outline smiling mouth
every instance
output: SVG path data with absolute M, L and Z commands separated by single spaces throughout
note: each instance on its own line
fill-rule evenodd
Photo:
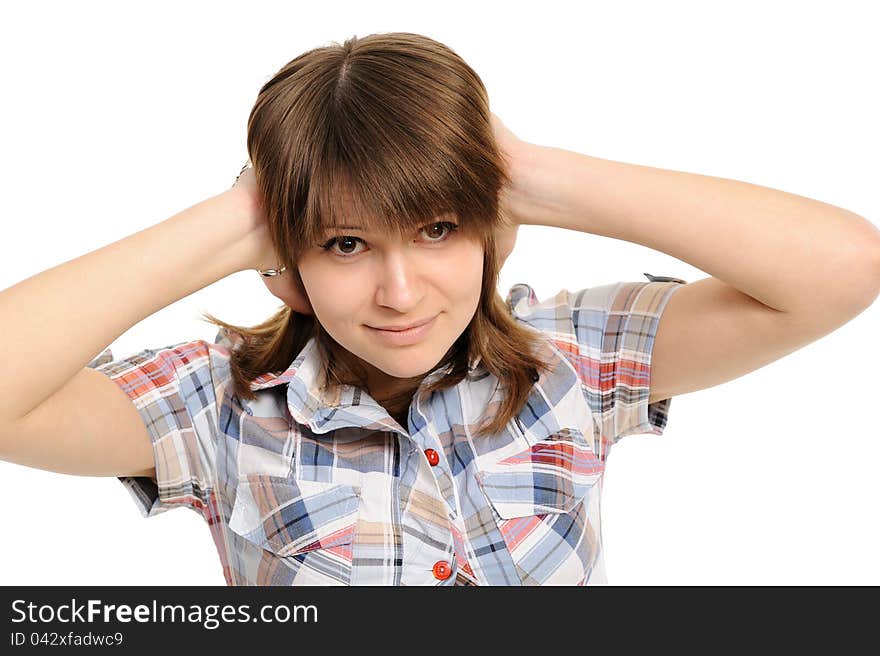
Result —
M 410 346 L 422 342 L 433 328 L 436 322 L 438 315 L 419 325 L 405 330 L 391 330 L 374 328 L 365 324 L 368 329 L 371 330 L 374 336 L 388 344 L 399 346 Z
M 436 316 L 435 317 L 431 317 L 427 319 L 411 324 L 407 326 L 399 327 L 394 327 L 390 326 L 386 327 L 367 326 L 376 330 L 383 330 L 389 332 L 401 332 L 412 329 L 417 328 L 426 324 L 432 321 Z

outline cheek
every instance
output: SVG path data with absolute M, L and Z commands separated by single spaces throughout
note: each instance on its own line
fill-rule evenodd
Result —
M 337 280 L 319 288 L 317 295 L 319 299 L 316 304 L 313 300 L 312 304 L 316 312 L 330 320 L 349 320 L 355 315 L 359 304 L 354 295 L 354 291 L 351 285 L 339 285 Z
M 479 295 L 482 285 L 483 261 L 483 252 L 481 244 L 468 244 L 467 248 L 461 249 L 451 266 L 447 267 L 446 287 L 456 296 L 460 298 L 471 298 L 474 294 Z
M 348 278 L 319 266 L 300 267 L 300 273 L 306 293 L 318 319 L 325 323 L 345 317 L 350 316 L 351 310 L 358 304 L 354 294 L 358 286 L 353 286 Z

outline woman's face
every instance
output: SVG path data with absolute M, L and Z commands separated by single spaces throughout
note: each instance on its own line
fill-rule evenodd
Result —
M 357 222 L 345 221 L 345 227 L 327 230 L 321 245 L 312 245 L 298 263 L 299 272 L 316 318 L 332 338 L 362 362 L 368 371 L 368 392 L 378 402 L 402 389 L 404 382 L 396 379 L 424 376 L 434 368 L 470 323 L 478 305 L 482 286 L 483 248 L 480 242 L 468 239 L 449 226 L 459 224 L 455 216 L 441 218 L 403 237 L 369 232 L 357 227 Z M 393 337 L 376 327 L 404 327 L 427 319 L 434 319 L 419 335 Z

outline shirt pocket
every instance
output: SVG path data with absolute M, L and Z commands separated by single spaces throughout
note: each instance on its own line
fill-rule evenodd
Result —
M 599 549 L 599 535 L 589 514 L 591 495 L 605 468 L 596 456 L 579 428 L 566 427 L 531 444 L 522 451 L 480 468 L 475 477 L 493 510 L 498 530 L 508 550 L 514 567 L 523 585 L 579 585 L 588 578 Z
M 351 580 L 353 547 L 358 521 L 360 486 L 303 480 L 265 474 L 245 474 L 238 477 L 235 496 L 229 520 L 229 529 L 260 549 L 259 561 L 253 565 L 250 577 L 255 585 L 349 585 Z

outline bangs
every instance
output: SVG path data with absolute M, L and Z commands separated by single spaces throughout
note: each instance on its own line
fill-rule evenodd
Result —
M 345 232 L 333 226 L 356 226 L 369 233 L 401 239 L 430 224 L 446 221 L 456 222 L 460 236 L 489 245 L 494 231 L 504 222 L 499 212 L 499 194 L 508 181 L 505 163 L 493 136 L 486 92 L 478 76 L 452 52 L 419 36 L 397 35 L 392 38 L 353 42 L 341 49 L 321 50 L 321 65 L 302 59 L 294 60 L 265 87 L 249 119 L 248 147 L 274 230 L 273 237 L 280 257 L 292 266 L 330 231 Z
M 427 224 L 444 221 L 456 221 L 462 234 L 473 237 L 492 229 L 495 217 L 479 213 L 482 208 L 476 200 L 485 195 L 482 188 L 470 189 L 463 183 L 464 174 L 455 174 L 455 167 L 449 157 L 439 152 L 433 157 L 427 157 L 425 144 L 412 144 L 408 151 L 399 146 L 380 154 L 374 150 L 370 158 L 356 157 L 357 153 L 369 152 L 366 147 L 372 137 L 368 135 L 346 143 L 345 148 L 340 147 L 341 139 L 328 136 L 320 164 L 309 174 L 308 195 L 302 228 L 307 243 L 315 243 L 329 232 L 340 233 L 340 226 L 356 226 L 367 232 L 387 234 L 396 238 L 411 234 Z

